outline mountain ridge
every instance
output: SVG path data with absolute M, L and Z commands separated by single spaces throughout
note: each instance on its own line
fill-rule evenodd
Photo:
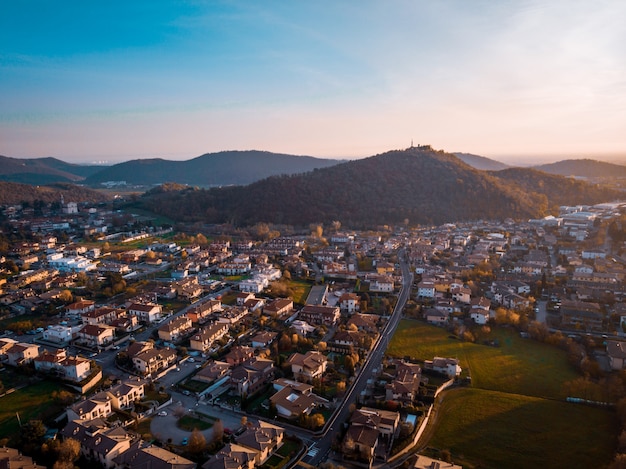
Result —
M 568 184 L 559 184 L 567 178 L 545 181 L 548 176 L 536 171 L 519 168 L 503 177 L 497 177 L 498 172 L 487 172 L 474 169 L 452 154 L 428 148 L 396 150 L 298 175 L 270 177 L 244 187 L 238 186 L 219 189 L 173 191 L 157 195 L 149 193 L 141 199 L 145 208 L 181 221 L 200 221 L 208 223 L 231 223 L 237 225 L 250 225 L 261 222 L 297 225 L 338 220 L 347 226 L 357 227 L 408 222 L 414 224 L 439 224 L 452 221 L 465 221 L 481 219 L 530 218 L 547 215 L 550 210 L 571 200 L 572 204 L 604 202 L 618 196 L 617 192 L 595 188 L 580 181 L 569 180 Z M 546 191 L 545 184 L 564 188 L 561 193 Z
M 626 177 L 626 166 L 614 163 L 591 159 L 568 159 L 552 163 L 533 166 L 533 168 L 550 174 L 556 174 L 564 176 L 570 176 L 590 178 L 605 178 Z
M 332 166 L 342 161 L 336 160 L 324 159 L 300 155 L 290 155 L 257 150 L 235 150 L 204 154 L 188 160 L 177 161 L 160 159 L 134 160 L 112 166 L 86 179 L 86 184 L 96 184 L 111 180 L 125 180 L 130 184 L 156 185 L 166 182 L 174 182 L 192 185 L 205 186 L 240 185 L 249 184 L 263 178 L 281 174 L 292 174 L 310 171 L 317 168 Z

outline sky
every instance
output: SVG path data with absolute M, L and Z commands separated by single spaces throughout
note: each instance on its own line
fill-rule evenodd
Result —
M 210 1 L 110 0 L 106 2 L 21 0 L 0 5 L 0 155 L 22 158 L 52 156 L 75 163 L 112 163 L 140 158 L 188 159 L 210 152 L 251 149 L 328 158 L 360 158 L 420 143 L 447 151 L 471 153 L 518 164 L 582 157 L 609 160 L 626 156 L 626 2 L 622 0 L 422 0 Z

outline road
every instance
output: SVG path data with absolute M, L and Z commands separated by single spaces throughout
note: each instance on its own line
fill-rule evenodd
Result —
M 413 276 L 405 260 L 403 250 L 399 254 L 400 264 L 402 271 L 403 285 L 394 310 L 377 341 L 363 365 L 356 379 L 341 404 L 330 419 L 326 426 L 326 430 L 315 442 L 316 453 L 312 456 L 307 456 L 303 458 L 306 463 L 316 466 L 328 458 L 333 440 L 340 431 L 341 425 L 348 420 L 350 412 L 350 405 L 356 402 L 357 398 L 365 389 L 368 379 L 372 376 L 374 368 L 380 366 L 388 344 L 396 329 L 402 316 L 403 309 L 410 294 Z

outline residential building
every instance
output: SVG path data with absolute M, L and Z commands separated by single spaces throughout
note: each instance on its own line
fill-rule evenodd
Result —
M 296 380 L 311 383 L 314 379 L 322 377 L 327 367 L 327 357 L 318 351 L 309 351 L 305 354 L 295 353 L 288 358 L 287 363 L 289 364 Z
M 127 309 L 129 314 L 137 317 L 139 321 L 143 321 L 143 322 L 148 324 L 153 323 L 162 317 L 162 309 L 161 305 L 156 304 L 152 303 L 132 303 Z
M 25 365 L 32 362 L 40 353 L 39 345 L 18 342 L 11 345 L 6 351 L 6 363 L 13 366 Z
M 17 449 L 9 448 L 4 446 L 0 448 L 0 468 L 7 469 L 45 469 L 46 467 L 37 464 L 33 462 L 32 458 L 22 455 Z
M 360 298 L 357 294 L 349 292 L 342 294 L 339 300 L 341 311 L 351 314 L 360 311 Z
M 64 438 L 71 438 L 80 442 L 81 453 L 86 459 L 97 462 L 107 469 L 112 469 L 117 467 L 114 461 L 115 458 L 124 453 L 130 448 L 133 437 L 122 427 L 109 427 L 103 419 L 103 417 L 92 419 L 71 419 L 61 432 Z
M 286 385 L 270 397 L 270 401 L 276 409 L 279 416 L 289 419 L 296 419 L 303 415 L 310 415 L 316 408 L 327 405 L 328 401 L 311 393 L 312 385 L 305 388 L 300 385 L 296 386 L 292 385 Z
M 91 362 L 85 358 L 68 356 L 64 349 L 58 349 L 52 352 L 45 350 L 37 357 L 33 360 L 36 371 L 53 372 L 63 378 L 74 382 L 78 382 L 89 376 L 91 367 Z
M 191 336 L 190 341 L 190 349 L 204 352 L 211 348 L 215 342 L 227 334 L 228 334 L 229 328 L 227 324 L 223 323 L 216 323 L 203 328 L 197 333 Z
M 144 346 L 140 348 L 137 353 L 133 353 L 129 347 L 128 353 L 132 360 L 134 367 L 141 373 L 145 375 L 158 372 L 167 368 L 175 363 L 177 357 L 176 350 L 171 348 L 165 348 L 155 349 L 152 345 L 148 346 L 144 342 Z
M 293 310 L 293 301 L 290 299 L 281 298 L 277 298 L 265 306 L 263 309 L 264 314 L 271 316 L 275 316 L 279 318 L 288 316 Z
M 181 315 L 162 325 L 158 329 L 158 335 L 160 339 L 170 342 L 175 342 L 183 338 L 192 332 L 193 328 L 191 319 L 186 315 Z
M 116 469 L 133 469 L 137 468 L 162 469 L 196 469 L 196 463 L 181 456 L 158 446 L 148 445 L 141 440 L 132 444 L 130 448 L 114 458 L 114 461 Z
M 306 305 L 298 312 L 298 319 L 313 325 L 317 325 L 334 326 L 338 321 L 340 317 L 340 311 L 339 307 L 335 306 Z
M 76 341 L 86 346 L 95 348 L 105 346 L 113 342 L 115 335 L 115 328 L 107 325 L 96 325 L 86 324 L 77 332 Z

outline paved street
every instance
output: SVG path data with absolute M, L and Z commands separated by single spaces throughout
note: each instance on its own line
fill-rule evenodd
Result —
M 241 415 L 233 412 L 225 411 L 218 406 L 208 405 L 202 402 L 197 401 L 194 396 L 186 396 L 179 392 L 172 392 L 173 403 L 162 409 L 167 412 L 167 416 L 162 417 L 158 416 L 154 417 L 151 423 L 151 431 L 154 436 L 165 441 L 171 439 L 174 444 L 180 444 L 181 440 L 190 436 L 191 432 L 186 431 L 178 428 L 176 424 L 178 417 L 184 414 L 188 414 L 193 416 L 196 411 L 214 418 L 222 420 L 223 428 L 235 431 L 241 426 Z M 213 428 L 202 431 L 207 441 L 210 441 L 213 435 Z
M 313 451 L 304 456 L 304 462 L 315 466 L 326 460 L 329 456 L 333 440 L 340 431 L 340 426 L 348 419 L 350 412 L 350 406 L 365 389 L 368 379 L 372 376 L 374 368 L 379 366 L 385 353 L 387 346 L 393 335 L 402 316 L 402 311 L 410 294 L 413 275 L 412 275 L 401 251 L 399 256 L 403 277 L 403 285 L 394 310 L 388 322 L 362 368 L 356 380 L 346 395 L 341 405 L 330 420 L 323 435 L 317 440 Z

